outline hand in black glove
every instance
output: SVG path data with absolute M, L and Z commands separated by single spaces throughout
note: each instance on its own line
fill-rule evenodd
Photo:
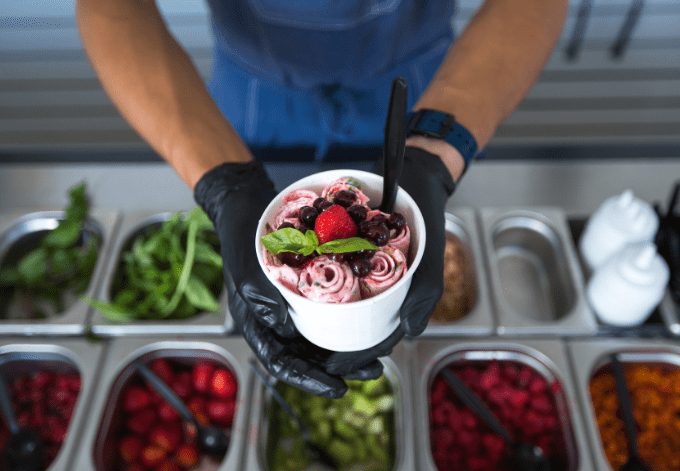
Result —
M 430 316 L 443 292 L 443 276 L 445 237 L 445 224 L 444 213 L 447 200 L 455 190 L 456 186 L 448 170 L 438 156 L 414 147 L 407 147 L 405 151 L 404 166 L 399 184 L 416 202 L 424 218 L 426 233 L 426 245 L 422 260 L 413 277 L 410 289 L 400 311 L 401 325 L 391 336 L 380 344 L 367 350 L 356 352 L 334 352 L 328 356 L 325 363 L 327 371 L 333 374 L 341 375 L 373 362 L 379 357 L 389 355 L 393 348 L 405 335 L 411 337 L 420 335 L 426 327 Z
M 258 220 L 271 200 L 276 196 L 273 185 L 263 168 L 257 161 L 244 164 L 222 164 L 203 175 L 195 189 L 195 199 L 212 220 L 219 238 L 224 266 L 224 275 L 229 301 L 230 312 L 247 343 L 267 370 L 278 379 L 315 394 L 333 398 L 342 396 L 348 390 L 340 375 L 330 373 L 324 369 L 323 363 L 330 353 L 311 344 L 297 332 L 288 314 L 287 304 L 278 291 L 269 281 L 259 265 L 255 249 L 255 237 Z M 342 375 L 348 378 L 369 379 L 379 376 L 383 366 L 375 359 L 361 363 L 361 368 L 344 368 Z

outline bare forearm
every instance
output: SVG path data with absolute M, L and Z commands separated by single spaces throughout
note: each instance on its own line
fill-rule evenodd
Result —
M 487 0 L 473 19 L 451 48 L 432 81 L 414 108 L 429 108 L 448 112 L 469 129 L 476 138 L 480 148 L 486 145 L 502 120 L 511 113 L 528 91 L 543 67 L 560 34 L 567 12 L 567 0 Z
M 169 33 L 153 0 L 78 0 L 77 9 L 78 21 L 84 46 L 106 91 L 126 119 L 155 150 L 172 165 L 185 182 L 192 188 L 205 171 L 225 161 L 248 161 L 251 157 L 250 152 L 213 102 L 189 57 Z

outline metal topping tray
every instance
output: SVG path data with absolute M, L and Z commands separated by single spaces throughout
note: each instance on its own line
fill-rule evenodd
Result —
M 586 423 L 594 460 L 597 470 L 612 470 L 605 455 L 590 396 L 589 387 L 592 375 L 601 367 L 608 363 L 607 356 L 613 353 L 620 353 L 619 358 L 623 363 L 628 362 L 668 363 L 680 366 L 680 346 L 670 341 L 657 340 L 619 339 L 604 339 L 600 338 L 591 340 L 571 340 L 567 342 L 573 372 L 581 403 L 583 417 Z
M 223 334 L 231 331 L 233 326 L 232 319 L 228 312 L 226 290 L 223 290 L 219 300 L 221 309 L 217 312 L 203 312 L 186 319 L 148 320 L 137 320 L 125 323 L 117 323 L 108 321 L 102 314 L 95 309 L 91 310 L 90 322 L 92 330 L 95 334 L 107 336 L 119 335 L 180 334 Z M 113 245 L 102 282 L 99 287 L 97 298 L 106 302 L 110 302 L 116 275 L 122 260 L 121 256 L 131 244 L 134 237 L 156 226 L 169 219 L 173 213 L 169 212 L 162 213 L 154 212 L 134 212 L 123 214 L 118 233 Z
M 419 470 L 436 470 L 431 454 L 429 419 L 429 393 L 432 380 L 440 369 L 451 362 L 460 361 L 487 361 L 492 360 L 511 361 L 526 364 L 541 374 L 548 380 L 558 380 L 562 386 L 562 395 L 555 395 L 564 432 L 563 432 L 572 462 L 577 465 L 571 469 L 582 471 L 594 470 L 578 402 L 576 389 L 571 375 L 564 343 L 560 340 L 493 338 L 464 341 L 425 340 L 414 342 L 414 352 L 410 355 L 413 389 L 417 460 Z
M 0 372 L 8 379 L 8 371 L 14 373 L 31 371 L 35 367 L 40 368 L 44 367 L 60 371 L 77 370 L 81 380 L 81 387 L 76 404 L 69 424 L 67 433 L 58 455 L 49 467 L 50 471 L 69 471 L 73 469 L 69 464 L 80 443 L 80 432 L 89 417 L 88 413 L 94 390 L 98 384 L 105 347 L 101 344 L 88 342 L 81 340 L 59 339 L 59 346 L 51 342 L 36 339 L 18 338 L 6 338 L 0 341 Z
M 482 335 L 489 335 L 493 333 L 496 327 L 491 304 L 486 272 L 477 223 L 475 210 L 471 208 L 458 208 L 445 213 L 447 233 L 457 238 L 464 247 L 464 275 L 473 278 L 468 287 L 472 293 L 467 293 L 471 298 L 471 307 L 464 317 L 450 322 L 438 322 L 431 319 L 422 336 Z
M 238 383 L 235 418 L 231 430 L 231 443 L 224 459 L 217 469 L 221 471 L 242 470 L 242 450 L 247 434 L 247 419 L 251 402 L 252 386 L 248 366 L 248 361 L 252 354 L 246 343 L 240 338 L 199 338 L 188 340 L 173 338 L 134 337 L 132 338 L 111 340 L 106 360 L 102 368 L 102 376 L 92 404 L 89 419 L 80 436 L 79 452 L 72 462 L 70 469 L 85 470 L 101 469 L 96 465 L 103 459 L 102 442 L 111 419 L 111 414 L 117 397 L 126 381 L 134 373 L 132 363 L 139 360 L 148 361 L 164 356 L 178 358 L 215 360 L 225 364 L 235 373 Z
M 667 290 L 659 308 L 660 313 L 666 327 L 671 334 L 675 336 L 680 336 L 680 305 L 674 301 L 669 290 Z
M 64 216 L 64 211 L 37 211 L 33 212 L 0 213 L 0 264 L 5 260 L 20 257 L 31 249 L 37 242 L 42 233 L 56 228 L 60 219 Z M 22 312 L 16 312 L 16 318 L 0 319 L 0 334 L 16 334 L 27 335 L 44 334 L 57 335 L 61 334 L 70 335 L 82 334 L 85 328 L 89 307 L 80 297 L 74 297 L 65 310 L 45 319 L 34 319 L 22 318 Z M 83 294 L 84 297 L 94 297 L 105 268 L 107 259 L 116 231 L 119 216 L 117 212 L 93 209 L 90 213 L 90 219 L 86 224 L 85 229 L 90 237 L 97 237 L 100 241 L 98 258 L 87 289 Z
M 594 316 L 585 299 L 583 281 L 563 211 L 557 208 L 505 209 L 483 208 L 480 213 L 484 246 L 486 254 L 494 304 L 498 319 L 498 335 L 550 334 L 555 335 L 584 335 L 596 333 L 597 326 Z
M 408 357 L 411 346 L 411 342 L 401 342 L 395 348 L 390 356 L 381 359 L 384 365 L 384 373 L 391 382 L 395 399 L 395 424 L 396 444 L 395 471 L 409 471 L 416 469 L 413 444 L 415 440 L 413 433 L 413 403 L 409 380 L 409 374 Z M 252 396 L 252 408 L 250 418 L 248 439 L 244 453 L 244 468 L 239 468 L 251 471 L 267 470 L 265 459 L 268 425 L 268 418 L 266 412 L 272 399 L 265 387 L 255 378 Z

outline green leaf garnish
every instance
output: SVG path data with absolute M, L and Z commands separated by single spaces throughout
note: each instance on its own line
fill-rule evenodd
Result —
M 359 237 L 354 237 L 342 239 L 338 239 L 319 245 L 319 241 L 315 232 L 311 230 L 307 230 L 304 234 L 299 230 L 292 228 L 284 228 L 270 233 L 262 237 L 261 240 L 266 249 L 273 254 L 277 255 L 283 252 L 289 252 L 298 253 L 306 256 L 316 252 L 319 254 L 334 253 L 343 253 L 354 252 L 364 250 L 376 250 L 379 248 L 367 240 Z
M 358 237 L 351 237 L 353 238 L 338 239 L 327 242 L 319 246 L 316 250 L 319 253 L 344 253 L 355 252 L 363 250 L 378 250 L 377 246 L 365 239 Z
M 298 253 L 307 256 L 314 252 L 319 243 L 315 233 L 313 238 L 294 228 L 283 228 L 270 233 L 261 238 L 262 243 L 268 251 L 276 255 L 283 252 L 289 252 Z M 309 233 L 314 231 L 306 231 Z

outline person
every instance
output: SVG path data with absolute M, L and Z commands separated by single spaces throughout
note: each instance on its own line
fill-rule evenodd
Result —
M 442 292 L 445 206 L 474 153 L 486 145 L 501 121 L 516 107 L 538 75 L 560 33 L 567 11 L 567 0 L 486 0 L 455 42 L 451 24 L 455 4 L 452 0 L 353 0 L 347 1 L 209 0 L 215 41 L 213 76 L 206 87 L 188 56 L 169 32 L 155 3 L 150 0 L 77 0 L 77 18 L 84 47 L 106 92 L 132 127 L 176 170 L 214 223 L 219 237 L 231 315 L 257 357 L 275 377 L 318 395 L 337 398 L 347 391 L 343 378 L 369 379 L 381 374 L 380 356 L 386 355 L 403 336 L 419 336 Z M 330 352 L 311 345 L 293 328 L 283 299 L 261 271 L 252 247 L 257 220 L 276 192 L 262 165 L 253 159 L 251 148 L 312 146 L 320 159 L 332 144 L 380 145 L 390 81 L 399 74 L 409 82 L 409 101 L 418 118 L 411 119 L 401 186 L 415 199 L 424 215 L 428 240 L 425 253 L 400 312 L 400 328 L 379 346 L 360 352 Z

